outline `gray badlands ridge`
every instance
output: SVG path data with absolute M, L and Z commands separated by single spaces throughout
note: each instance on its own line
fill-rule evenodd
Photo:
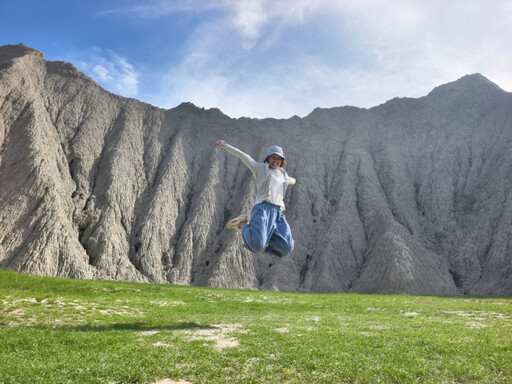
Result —
M 232 119 L 216 109 L 205 110 L 188 103 L 166 110 L 106 92 L 69 63 L 45 61 L 41 52 L 22 45 L 0 47 L 0 268 L 33 274 L 88 279 L 111 279 L 218 287 L 315 292 L 396 293 L 430 295 L 512 295 L 512 96 L 477 73 L 436 88 L 424 98 L 396 98 L 371 109 L 348 107 L 315 110 L 305 118 L 275 119 Z M 286 258 L 246 252 L 238 232 L 225 230 L 227 219 L 251 209 L 254 186 L 251 173 L 239 160 L 214 146 L 219 137 L 261 160 L 268 145 L 283 145 L 288 159 L 288 171 L 298 182 L 286 195 L 287 214 L 296 242 L 296 249 Z

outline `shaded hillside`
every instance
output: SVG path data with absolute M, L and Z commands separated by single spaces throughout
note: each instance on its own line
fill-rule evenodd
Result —
M 106 92 L 67 62 L 46 62 L 40 52 L 21 45 L 0 47 L 0 267 L 36 274 L 86 278 L 104 278 L 223 287 L 318 292 L 362 292 L 432 294 L 512 295 L 512 121 L 512 96 L 479 74 L 470 75 L 435 89 L 420 99 L 395 99 L 369 110 L 350 107 L 314 110 L 308 117 L 283 120 L 232 119 L 215 109 L 205 110 L 186 103 L 168 111 Z M 221 138 L 260 160 L 271 143 L 283 146 L 288 157 L 288 172 L 298 181 L 286 196 L 287 214 L 296 242 L 296 249 L 285 259 L 245 251 L 238 233 L 225 230 L 227 219 L 251 208 L 254 186 L 251 174 L 239 160 L 215 148 L 215 140 Z

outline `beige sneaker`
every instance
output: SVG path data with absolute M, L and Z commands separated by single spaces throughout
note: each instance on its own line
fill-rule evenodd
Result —
M 231 230 L 235 229 L 239 229 L 239 227 L 238 227 L 241 222 L 246 222 L 248 221 L 246 215 L 244 214 L 241 215 L 229 221 L 227 225 L 227 229 Z

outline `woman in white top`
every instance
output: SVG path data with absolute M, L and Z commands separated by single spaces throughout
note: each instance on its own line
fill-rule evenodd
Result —
M 286 164 L 282 148 L 277 146 L 272 146 L 267 149 L 266 157 L 263 163 L 256 162 L 253 158 L 222 140 L 218 140 L 216 145 L 237 157 L 251 170 L 256 180 L 256 197 L 249 221 L 246 215 L 241 215 L 231 220 L 227 225 L 227 229 L 241 229 L 245 247 L 252 252 L 264 251 L 282 257 L 290 253 L 294 246 L 290 228 L 283 213 L 285 209 L 284 198 L 287 187 L 295 185 L 295 179 L 289 176 L 284 168 Z

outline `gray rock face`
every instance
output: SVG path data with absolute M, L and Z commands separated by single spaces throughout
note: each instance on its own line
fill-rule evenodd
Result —
M 21 45 L 0 47 L 0 267 L 35 274 L 88 279 L 94 278 L 285 291 L 391 293 L 447 295 L 512 295 L 512 96 L 480 75 L 470 75 L 435 89 L 420 99 L 395 99 L 369 110 L 350 107 L 314 110 L 308 117 L 283 120 L 232 119 L 215 109 L 205 110 L 186 103 L 168 111 L 108 93 L 68 63 L 44 61 L 42 53 Z M 289 172 L 298 182 L 286 195 L 287 214 L 297 248 L 285 259 L 244 250 L 239 232 L 225 230 L 227 219 L 251 209 L 254 190 L 252 175 L 238 159 L 214 147 L 216 139 L 223 139 L 261 160 L 266 147 L 274 143 L 285 147 Z

